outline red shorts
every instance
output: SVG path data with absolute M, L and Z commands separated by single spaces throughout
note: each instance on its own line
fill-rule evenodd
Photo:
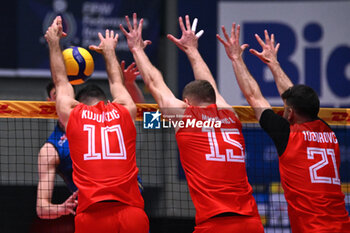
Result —
M 94 233 L 98 232 L 111 233 L 148 233 L 149 229 L 149 221 L 147 216 L 143 209 L 122 204 L 119 202 L 99 202 L 90 206 L 82 212 L 76 215 L 75 220 L 75 233 Z
M 226 216 L 224 217 L 217 217 L 211 218 L 204 222 L 196 226 L 193 233 L 218 233 L 216 232 L 225 233 L 235 233 L 233 232 L 242 233 L 263 233 L 264 229 L 260 219 L 260 217 L 238 216 Z

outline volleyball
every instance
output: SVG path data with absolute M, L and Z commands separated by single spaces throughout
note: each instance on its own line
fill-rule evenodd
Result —
M 90 53 L 85 49 L 81 47 L 71 47 L 66 49 L 63 51 L 64 63 L 65 61 L 66 70 L 69 81 L 72 85 L 78 85 L 84 83 L 92 74 L 94 70 L 94 62 L 92 57 Z

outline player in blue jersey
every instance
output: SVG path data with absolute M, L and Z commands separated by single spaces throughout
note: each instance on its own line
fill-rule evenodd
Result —
M 36 211 L 39 218 L 46 219 L 56 219 L 64 215 L 74 214 L 78 203 L 77 198 L 77 187 L 74 185 L 72 177 L 72 162 L 70 156 L 68 142 L 64 131 L 59 121 L 52 133 L 40 150 L 38 158 L 38 166 L 39 180 L 37 194 L 37 200 Z M 126 87 L 135 102 L 144 102 L 144 98 L 141 91 L 135 82 L 136 77 L 139 73 L 134 62 L 125 69 L 125 61 L 121 62 Z M 64 202 L 60 204 L 52 204 L 52 195 L 56 173 L 60 175 L 66 184 L 72 195 Z M 53 83 L 49 83 L 47 87 L 48 101 L 55 101 L 56 97 L 55 88 Z M 138 176 L 140 191 L 142 191 L 141 178 Z
M 72 162 L 69 153 L 68 141 L 67 140 L 63 129 L 58 121 L 55 129 L 40 150 L 38 158 L 38 166 L 39 180 L 37 194 L 37 202 L 36 211 L 38 216 L 43 219 L 55 219 L 67 214 L 75 214 L 75 209 L 77 205 L 77 189 L 72 180 Z M 58 173 L 64 180 L 72 194 L 63 204 L 53 204 L 51 200 L 53 191 L 56 173 Z M 51 82 L 47 87 L 48 101 L 55 101 L 56 97 L 55 88 Z

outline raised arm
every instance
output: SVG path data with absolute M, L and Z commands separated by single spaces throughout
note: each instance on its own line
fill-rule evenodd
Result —
M 133 119 L 135 119 L 136 115 L 136 106 L 132 99 L 130 95 L 123 84 L 122 71 L 116 56 L 115 50 L 118 42 L 118 34 L 114 34 L 113 30 L 109 31 L 108 28 L 105 33 L 105 37 L 100 33 L 98 33 L 101 42 L 98 46 L 92 45 L 89 46 L 90 49 L 102 54 L 105 60 L 107 73 L 110 87 L 111 95 L 112 93 L 113 102 L 115 102 L 122 105 L 128 109 Z
M 267 100 L 263 97 L 259 87 L 257 83 L 248 70 L 243 60 L 242 56 L 243 52 L 248 46 L 247 44 L 240 45 L 239 41 L 240 29 L 239 24 L 236 29 L 236 23 L 233 23 L 232 25 L 230 38 L 226 31 L 224 26 L 222 26 L 222 30 L 226 41 L 217 34 L 218 40 L 224 45 L 228 58 L 231 60 L 235 75 L 239 86 L 247 101 L 253 109 L 256 117 L 259 121 L 261 115 L 264 110 L 271 107 Z
M 75 209 L 77 206 L 77 192 L 73 193 L 64 203 L 60 204 L 52 204 L 52 195 L 54 187 L 54 183 L 56 174 L 56 168 L 59 163 L 59 157 L 57 152 L 54 146 L 50 143 L 45 143 L 40 150 L 38 157 L 38 166 L 39 180 L 37 192 L 37 198 L 36 211 L 39 218 L 46 219 L 55 219 L 65 215 L 71 214 L 75 215 Z
M 125 61 L 122 61 L 121 64 L 121 68 L 123 72 L 123 74 L 125 86 L 132 98 L 135 103 L 144 103 L 145 101 L 144 97 L 142 92 L 136 83 L 136 78 L 140 73 L 138 70 L 135 62 L 131 63 L 125 70 Z
M 146 85 L 155 99 L 161 109 L 174 108 L 187 106 L 183 101 L 177 99 L 166 85 L 163 79 L 163 77 L 159 70 L 155 67 L 152 64 L 144 51 L 145 47 L 151 43 L 151 42 L 147 40 L 145 42 L 142 38 L 142 33 L 143 19 L 140 19 L 139 25 L 137 22 L 137 16 L 135 12 L 133 15 L 133 24 L 132 26 L 129 19 L 126 15 L 126 20 L 129 32 L 120 24 L 120 28 L 124 34 L 127 39 L 128 46 L 133 55 L 135 61 L 143 79 Z
M 170 40 L 176 45 L 183 51 L 184 51 L 188 58 L 191 64 L 193 70 L 194 76 L 196 80 L 205 80 L 211 83 L 215 91 L 216 95 L 216 102 L 219 107 L 230 107 L 220 94 L 217 87 L 215 80 L 209 68 L 203 59 L 198 50 L 198 41 L 199 37 L 203 34 L 203 30 L 195 34 L 197 23 L 197 19 L 194 20 L 191 28 L 189 16 L 187 14 L 185 17 L 186 24 L 186 28 L 184 24 L 182 17 L 179 17 L 179 22 L 180 28 L 182 32 L 182 35 L 180 39 L 175 38 L 173 35 L 168 34 L 167 37 Z
M 60 16 L 57 16 L 51 25 L 46 32 L 45 37 L 49 46 L 50 58 L 50 64 L 51 74 L 54 84 L 56 88 L 56 109 L 61 122 L 66 128 L 71 110 L 79 103 L 74 99 L 74 92 L 73 88 L 69 82 L 67 76 L 66 72 L 62 53 L 59 42 L 62 37 L 67 36 L 62 30 L 62 20 Z
M 263 61 L 268 66 L 272 73 L 279 93 L 281 95 L 289 88 L 293 86 L 293 84 L 289 78 L 285 73 L 281 67 L 277 59 L 277 55 L 280 44 L 275 45 L 275 41 L 274 34 L 271 34 L 271 39 L 266 29 L 264 32 L 265 36 L 265 42 L 258 36 L 260 35 L 255 34 L 255 36 L 257 40 L 263 49 L 262 52 L 258 52 L 258 51 L 254 49 L 250 49 L 249 51 Z

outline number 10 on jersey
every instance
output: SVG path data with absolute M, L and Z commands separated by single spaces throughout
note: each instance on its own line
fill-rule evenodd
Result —
M 101 137 L 99 142 L 96 139 L 95 125 L 85 124 L 83 130 L 88 132 L 88 153 L 84 154 L 84 160 L 90 160 L 111 159 L 126 160 L 126 152 L 123 134 L 120 125 L 116 125 L 109 127 L 101 127 Z M 109 133 L 115 133 L 117 137 L 119 144 L 119 152 L 115 153 L 111 153 L 111 146 L 109 138 Z M 101 143 L 102 155 L 96 151 L 96 143 Z M 114 146 L 118 142 L 112 142 Z

